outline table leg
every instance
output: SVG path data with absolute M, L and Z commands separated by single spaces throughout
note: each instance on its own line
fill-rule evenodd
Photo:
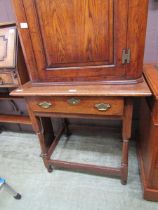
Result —
M 41 150 L 41 154 L 40 156 L 42 157 L 44 164 L 48 171 L 48 172 L 52 172 L 53 171 L 52 167 L 48 162 L 48 151 L 55 138 L 53 128 L 51 121 L 51 119 L 49 118 L 40 117 L 36 117 L 29 107 L 28 103 L 27 102 L 27 107 L 29 114 L 30 118 L 32 122 L 33 129 L 36 134 L 38 137 L 40 145 Z
M 124 115 L 123 120 L 122 136 L 123 140 L 122 158 L 121 163 L 121 182 L 124 186 L 127 182 L 128 174 L 128 155 L 129 145 L 129 141 L 131 137 L 132 122 L 133 110 L 133 99 L 129 98 L 126 98 L 125 101 Z
M 66 137 L 69 137 L 71 134 L 69 127 L 69 123 L 68 119 L 64 118 L 63 122 L 64 120 L 65 131 Z

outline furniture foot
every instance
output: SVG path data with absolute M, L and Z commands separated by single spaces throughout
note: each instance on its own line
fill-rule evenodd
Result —
M 48 172 L 51 173 L 52 173 L 54 169 L 52 165 L 49 165 L 47 168 Z
M 21 196 L 18 192 L 16 196 L 13 197 L 17 200 L 20 200 L 22 196 Z
M 126 185 L 127 184 L 128 174 L 128 165 L 126 165 L 122 164 L 121 167 L 121 183 L 122 185 Z
M 128 174 L 128 165 L 123 165 L 122 163 L 121 170 L 121 183 L 122 185 L 126 185 L 127 184 Z
M 121 178 L 121 183 L 122 185 L 126 185 L 127 184 L 127 180 L 122 180 Z

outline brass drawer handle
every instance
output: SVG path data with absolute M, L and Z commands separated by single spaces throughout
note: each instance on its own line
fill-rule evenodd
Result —
M 47 109 L 51 107 L 53 105 L 49 102 L 43 101 L 45 102 L 41 102 L 37 105 L 45 109 Z
M 69 99 L 67 100 L 70 105 L 76 105 L 80 103 L 80 99 L 74 98 Z
M 95 108 L 97 108 L 98 111 L 106 111 L 110 109 L 111 107 L 111 105 L 109 104 L 99 103 L 101 104 L 97 104 L 96 103 Z

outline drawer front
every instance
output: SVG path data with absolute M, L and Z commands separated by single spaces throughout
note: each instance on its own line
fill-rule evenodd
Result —
M 55 113 L 76 114 L 81 114 L 106 115 L 121 116 L 123 113 L 124 102 L 123 98 L 119 98 L 115 97 L 114 98 L 110 97 L 43 97 L 33 98 L 33 97 L 29 99 L 29 105 L 33 112 L 50 112 Z
M 18 84 L 18 83 L 17 79 L 15 79 L 12 72 L 6 72 L 4 73 L 0 73 L 0 86 L 5 86 L 9 85 L 7 86 L 13 85 L 14 86 Z

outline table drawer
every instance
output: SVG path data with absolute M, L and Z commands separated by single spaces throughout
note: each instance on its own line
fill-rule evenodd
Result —
M 48 112 L 57 113 L 76 114 L 80 114 L 107 115 L 120 116 L 123 114 L 124 100 L 123 98 L 113 97 L 32 97 L 28 100 L 30 108 L 35 112 Z

